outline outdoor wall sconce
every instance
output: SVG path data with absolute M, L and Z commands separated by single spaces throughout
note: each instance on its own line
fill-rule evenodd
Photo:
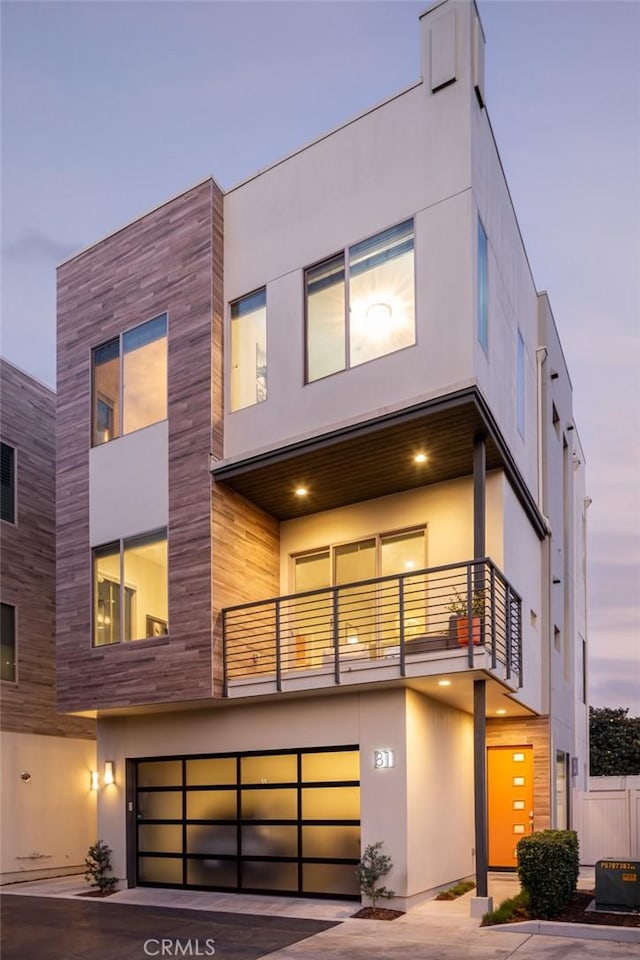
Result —
M 97 771 L 91 771 L 90 775 L 91 781 L 91 791 L 97 791 L 99 786 L 99 777 Z
M 105 761 L 104 768 L 104 785 L 111 785 L 115 783 L 115 767 L 113 761 Z

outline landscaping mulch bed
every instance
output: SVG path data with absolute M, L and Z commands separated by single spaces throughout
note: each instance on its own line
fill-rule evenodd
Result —
M 555 919 L 564 922 L 631 927 L 640 927 L 640 912 L 628 913 L 587 911 L 587 907 L 591 904 L 595 895 L 594 891 L 578 891 L 572 903 Z
M 371 919 L 389 921 L 404 915 L 404 911 L 392 910 L 392 909 L 376 907 L 365 907 L 352 915 L 352 918 L 363 919 Z

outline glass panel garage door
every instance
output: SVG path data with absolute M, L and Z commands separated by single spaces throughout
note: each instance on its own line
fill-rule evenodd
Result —
M 358 748 L 350 747 L 139 760 L 136 764 L 137 883 L 141 886 L 180 886 L 205 889 L 351 898 L 360 895 L 355 870 L 360 858 L 360 796 Z

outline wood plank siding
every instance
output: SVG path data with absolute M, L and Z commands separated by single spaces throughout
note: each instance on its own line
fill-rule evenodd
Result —
M 518 746 L 531 745 L 533 749 L 534 783 L 534 799 L 535 831 L 549 829 L 551 822 L 550 799 L 551 786 L 550 781 L 550 737 L 548 716 L 524 719 L 487 719 L 486 742 L 488 747 L 499 746 Z
M 219 444 L 221 391 L 220 379 L 212 386 L 213 344 L 218 355 L 215 361 L 221 368 L 222 279 L 222 195 L 210 179 L 179 196 L 63 264 L 58 270 L 58 393 L 57 616 L 58 700 L 61 710 L 82 711 L 206 698 L 212 695 L 211 518 L 211 484 L 208 459 L 213 447 L 212 424 Z M 93 649 L 91 638 L 91 553 L 89 535 L 89 457 L 91 441 L 91 349 L 158 314 L 168 314 L 169 556 L 170 636 Z
M 279 524 L 277 520 L 222 484 L 214 484 L 212 537 L 215 659 L 215 691 L 218 696 L 222 693 L 222 609 L 229 606 L 263 600 L 280 594 L 280 543 Z
M 55 547 L 55 394 L 48 388 L 4 360 L 0 360 L 1 440 L 15 449 L 16 523 L 0 522 L 0 600 L 15 607 L 16 647 L 16 683 L 3 681 L 0 700 L 0 728 L 5 731 L 90 739 L 94 737 L 94 722 L 56 713 L 54 627 Z

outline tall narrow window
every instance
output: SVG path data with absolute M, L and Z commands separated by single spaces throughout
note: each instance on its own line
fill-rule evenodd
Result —
M 127 641 L 162 636 L 168 633 L 168 566 L 166 529 L 152 534 L 116 542 L 96 548 L 93 555 L 94 611 L 94 646 L 100 646 Z
M 307 381 L 313 381 L 345 369 L 346 365 L 346 318 L 345 305 L 346 301 L 344 259 L 343 253 L 305 271 L 307 323 Z
M 488 351 L 488 248 L 487 235 L 481 222 L 478 218 L 477 245 L 477 332 L 479 342 L 486 354 Z
M 266 290 L 263 288 L 231 304 L 231 410 L 235 411 L 266 400 L 267 395 L 267 339 L 266 316 Z
M 307 363 L 307 383 L 334 373 L 366 362 L 415 344 L 414 240 L 413 221 L 409 220 L 361 242 L 305 271 Z
M 1 669 L 0 678 L 4 681 L 14 682 L 16 678 L 16 652 L 15 617 L 15 607 L 1 602 L 0 607 L 0 647 Z
M 93 445 L 98 445 L 165 419 L 167 415 L 167 315 L 162 314 L 130 330 L 93 350 L 93 420 L 92 439 Z
M 517 335 L 516 379 L 516 404 L 517 426 L 519 432 L 522 438 L 524 438 L 525 430 L 525 353 L 524 340 L 519 329 Z
M 11 523 L 15 523 L 15 452 L 14 448 L 4 443 L 0 443 L 0 475 L 1 509 L 0 516 L 2 520 Z
M 123 365 L 123 434 L 129 433 L 165 419 L 167 414 L 167 316 L 163 314 L 123 334 L 122 341 Z

